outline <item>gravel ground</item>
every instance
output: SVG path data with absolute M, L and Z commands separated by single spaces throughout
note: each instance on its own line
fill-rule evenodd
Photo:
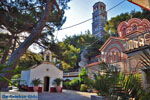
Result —
M 63 92 L 61 93 L 49 93 L 47 92 L 43 93 L 39 93 L 39 100 L 90 100 L 90 96 L 93 95 L 97 95 L 95 93 L 91 93 L 83 92 L 75 91 L 67 90 L 63 90 Z

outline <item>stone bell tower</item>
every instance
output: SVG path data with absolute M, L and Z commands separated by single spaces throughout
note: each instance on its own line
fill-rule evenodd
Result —
M 52 62 L 52 52 L 50 50 L 46 50 L 44 53 L 44 61 L 51 62 Z
M 105 34 L 104 27 L 106 23 L 107 19 L 106 5 L 102 2 L 98 2 L 93 5 L 93 10 L 92 17 L 93 15 L 92 19 L 93 17 L 92 30 L 92 34 L 95 36 L 100 38 L 101 39 L 104 35 Z

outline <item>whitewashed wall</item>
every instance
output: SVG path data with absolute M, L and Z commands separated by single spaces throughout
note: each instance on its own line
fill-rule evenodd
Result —
M 26 71 L 22 71 L 21 74 L 21 78 L 22 82 L 21 80 L 20 84 L 30 85 L 30 70 L 24 70 Z
M 32 80 L 36 78 L 37 79 L 38 78 L 43 81 L 41 82 L 44 82 L 44 77 L 48 76 L 49 78 L 50 76 L 50 86 L 53 86 L 53 80 L 57 78 L 61 78 L 62 80 L 63 76 L 63 71 L 60 70 L 52 64 L 44 64 L 44 63 L 40 65 L 33 69 L 31 69 L 30 82 L 32 82 Z M 43 84 L 40 85 L 43 87 Z M 32 84 L 29 85 L 32 86 Z
M 25 80 L 28 86 L 31 87 L 34 85 L 32 84 L 31 84 L 33 79 L 37 78 L 35 79 L 39 79 L 38 78 L 42 81 L 43 84 L 38 85 L 41 86 L 44 90 L 43 85 L 44 87 L 44 77 L 46 77 L 46 76 L 50 78 L 49 87 L 50 89 L 50 87 L 54 87 L 53 81 L 55 80 L 53 79 L 59 78 L 63 79 L 63 71 L 59 70 L 57 67 L 50 63 L 44 63 L 32 69 L 26 71 L 22 71 L 21 74 L 21 80 Z M 20 84 L 24 84 L 22 81 Z M 62 84 L 61 85 L 62 87 Z

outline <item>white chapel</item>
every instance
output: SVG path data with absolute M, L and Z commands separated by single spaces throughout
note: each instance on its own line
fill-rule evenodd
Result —
M 26 85 L 28 89 L 26 90 L 31 91 L 33 91 L 33 87 L 34 87 L 32 83 L 32 80 L 36 79 L 40 79 L 42 82 L 43 83 L 39 85 L 39 92 L 54 92 L 55 85 L 54 87 L 53 81 L 57 78 L 63 79 L 63 71 L 57 68 L 53 63 L 52 52 L 48 50 L 47 49 L 44 53 L 44 61 L 39 65 L 35 65 L 31 67 L 27 70 L 23 70 L 21 73 L 21 78 L 22 82 L 21 80 L 20 85 Z M 62 83 L 61 86 L 62 88 Z

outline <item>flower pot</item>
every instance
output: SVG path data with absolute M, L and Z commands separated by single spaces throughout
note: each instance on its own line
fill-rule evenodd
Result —
M 57 92 L 61 92 L 61 88 L 62 89 L 60 86 L 56 86 L 56 88 Z
M 34 92 L 38 92 L 38 88 L 40 88 L 38 86 L 34 86 L 33 88 Z

